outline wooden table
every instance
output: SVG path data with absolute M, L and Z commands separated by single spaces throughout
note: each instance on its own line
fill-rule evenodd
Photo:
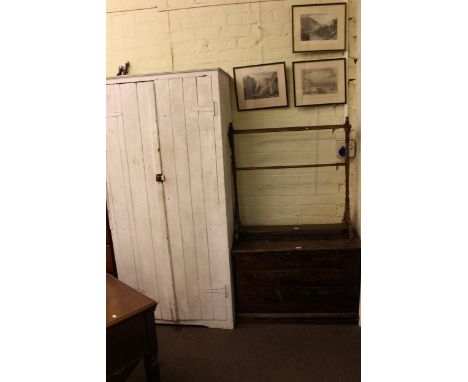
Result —
M 143 357 L 148 381 L 159 381 L 159 370 L 157 358 L 157 339 L 154 312 L 158 303 L 111 276 L 106 275 L 106 301 L 107 359 L 106 364 L 108 380 L 120 370 L 131 369 Z

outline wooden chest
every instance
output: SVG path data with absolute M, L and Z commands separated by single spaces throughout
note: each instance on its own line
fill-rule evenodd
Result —
M 265 319 L 277 321 L 302 321 L 332 323 L 358 323 L 360 280 L 360 242 L 359 238 L 349 239 L 341 224 L 317 226 L 244 227 L 237 242 L 233 248 L 232 255 L 235 277 L 236 307 L 237 319 Z

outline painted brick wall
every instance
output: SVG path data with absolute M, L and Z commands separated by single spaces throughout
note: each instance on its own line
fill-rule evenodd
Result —
M 128 60 L 131 64 L 130 75 L 165 71 L 220 67 L 232 75 L 232 67 L 282 61 L 286 62 L 290 104 L 288 108 L 241 112 L 237 112 L 233 84 L 231 90 L 231 97 L 234 125 L 236 129 L 318 124 L 339 124 L 344 121 L 345 105 L 294 108 L 293 100 L 292 61 L 343 57 L 343 53 L 292 53 L 291 20 L 291 8 L 292 4 L 328 3 L 332 1 L 296 0 L 252 1 L 226 0 L 107 0 L 107 76 L 115 75 L 119 66 Z M 331 168 L 272 170 L 239 173 L 239 193 L 242 223 L 246 225 L 259 224 L 298 224 L 340 222 L 344 208 L 344 168 Z M 335 140 L 344 138 L 342 132 L 323 131 L 292 133 L 236 136 L 238 165 L 251 165 L 295 164 L 336 161 Z M 353 129 L 352 138 L 357 140 L 357 157 L 351 161 L 351 205 L 354 222 L 360 228 L 359 170 L 360 156 L 360 67 L 359 28 L 360 0 L 349 0 L 348 5 L 348 110 Z

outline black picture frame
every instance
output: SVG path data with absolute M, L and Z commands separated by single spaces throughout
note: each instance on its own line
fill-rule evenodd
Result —
M 292 39 L 293 53 L 309 52 L 326 51 L 330 52 L 339 51 L 346 51 L 347 37 L 347 3 L 325 3 L 323 4 L 315 4 L 293 5 L 292 8 Z M 314 42 L 302 42 L 301 35 L 301 26 L 298 20 L 303 12 L 315 12 L 322 15 L 325 10 L 337 12 L 337 16 L 342 16 L 337 19 L 337 42 L 336 44 L 325 39 Z
M 276 62 L 272 63 L 234 67 L 233 70 L 235 90 L 237 106 L 238 111 L 244 111 L 259 110 L 275 108 L 289 107 L 288 88 L 285 62 Z M 244 87 L 245 82 L 244 78 L 248 76 L 255 81 L 255 74 L 265 73 L 265 75 L 272 72 L 265 72 L 268 68 L 277 73 L 278 89 L 278 96 L 263 97 L 257 97 L 253 96 L 250 100 L 246 96 L 246 91 Z M 268 90 L 263 88 L 264 92 L 267 94 Z
M 334 58 L 332 59 L 312 60 L 300 61 L 296 61 L 292 63 L 294 95 L 294 103 L 295 107 L 315 106 L 326 105 L 332 105 L 347 104 L 347 65 L 345 58 Z M 338 69 L 337 72 L 337 87 L 339 91 L 337 96 L 331 96 L 318 92 L 315 94 L 298 96 L 298 91 L 302 91 L 302 76 L 299 76 L 296 72 L 300 67 L 312 69 L 315 66 L 322 69 L 328 65 L 325 64 L 333 62 Z M 333 64 L 329 66 L 333 68 Z M 314 98 L 316 102 L 312 102 Z M 301 81 L 300 85 L 298 81 Z

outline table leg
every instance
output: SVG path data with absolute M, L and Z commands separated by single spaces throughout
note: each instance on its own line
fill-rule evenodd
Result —
M 146 372 L 147 382 L 159 382 L 160 380 L 159 371 L 159 367 L 158 363 L 157 354 L 150 354 L 144 357 L 144 359 L 145 368 Z

